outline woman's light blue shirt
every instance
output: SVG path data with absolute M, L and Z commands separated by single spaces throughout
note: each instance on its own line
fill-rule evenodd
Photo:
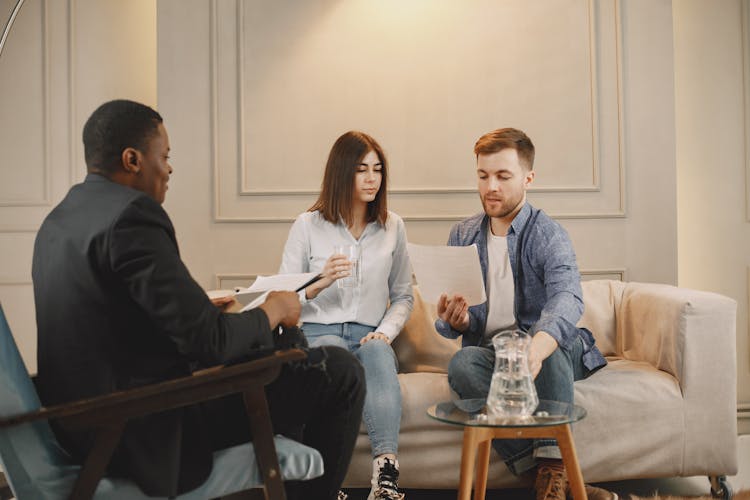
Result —
M 312 299 L 306 299 L 303 290 L 300 294 L 302 305 L 301 321 L 322 324 L 352 322 L 373 326 L 373 331 L 381 332 L 393 340 L 407 321 L 412 309 L 411 269 L 406 248 L 407 239 L 404 223 L 398 215 L 389 211 L 385 225 L 374 222 L 368 224 L 358 240 L 353 237 L 343 222 L 333 224 L 325 220 L 318 211 L 303 213 L 297 217 L 291 229 L 284 249 L 280 273 L 320 272 L 337 245 L 358 245 L 361 249 L 361 286 L 351 289 L 340 289 L 335 282 Z

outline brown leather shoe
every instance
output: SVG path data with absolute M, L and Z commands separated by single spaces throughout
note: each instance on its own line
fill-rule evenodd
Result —
M 567 475 L 564 467 L 560 466 L 539 465 L 535 482 L 536 500 L 566 500 L 566 493 L 569 485 Z
M 588 500 L 618 500 L 618 495 L 614 492 L 601 488 L 593 486 L 586 484 L 585 488 Z

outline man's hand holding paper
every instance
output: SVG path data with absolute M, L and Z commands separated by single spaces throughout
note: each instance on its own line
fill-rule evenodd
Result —
M 463 332 L 469 327 L 470 321 L 468 311 L 469 306 L 465 299 L 459 295 L 454 295 L 449 298 L 446 294 L 442 294 L 439 299 L 437 305 L 437 313 L 440 319 L 448 323 L 455 331 Z
M 289 328 L 298 325 L 301 310 L 301 306 L 296 293 L 291 291 L 272 291 L 268 293 L 264 302 L 257 307 L 265 311 L 272 329 L 279 325 Z
M 238 295 L 253 293 L 261 293 L 256 298 L 242 308 L 241 312 L 255 308 L 265 302 L 269 292 L 276 291 L 297 291 L 300 287 L 304 287 L 320 278 L 316 273 L 298 273 L 296 274 L 285 274 L 269 276 L 258 276 L 251 286 L 245 289 L 241 289 L 237 291 Z

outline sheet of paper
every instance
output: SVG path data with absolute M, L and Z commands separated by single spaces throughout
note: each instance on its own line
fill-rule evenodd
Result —
M 253 309 L 259 306 L 264 303 L 269 292 L 268 291 L 262 293 L 242 308 L 239 312 L 242 312 Z
M 258 276 L 254 282 L 247 288 L 237 290 L 237 295 L 261 293 L 257 297 L 241 309 L 241 312 L 257 307 L 265 301 L 269 291 L 294 291 L 315 277 L 318 273 L 299 273 L 297 274 L 281 274 L 269 276 Z
M 477 305 L 486 301 L 486 297 L 480 263 L 476 245 L 466 246 L 433 246 L 408 243 L 407 246 L 410 259 L 422 297 L 429 303 L 436 304 L 441 294 L 445 292 L 449 296 L 457 294 L 462 295 L 470 305 Z
M 248 292 L 246 293 L 273 291 L 294 291 L 317 275 L 317 273 L 300 273 L 296 274 L 280 274 L 269 276 L 258 276 L 254 282 L 246 289 L 240 291 L 239 293 Z

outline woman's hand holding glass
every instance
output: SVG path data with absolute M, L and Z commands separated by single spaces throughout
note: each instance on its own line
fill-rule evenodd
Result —
M 320 274 L 322 278 L 305 289 L 307 298 L 311 299 L 317 296 L 323 290 L 333 284 L 336 280 L 350 276 L 352 267 L 352 263 L 348 260 L 346 256 L 342 254 L 335 253 L 328 258 Z

